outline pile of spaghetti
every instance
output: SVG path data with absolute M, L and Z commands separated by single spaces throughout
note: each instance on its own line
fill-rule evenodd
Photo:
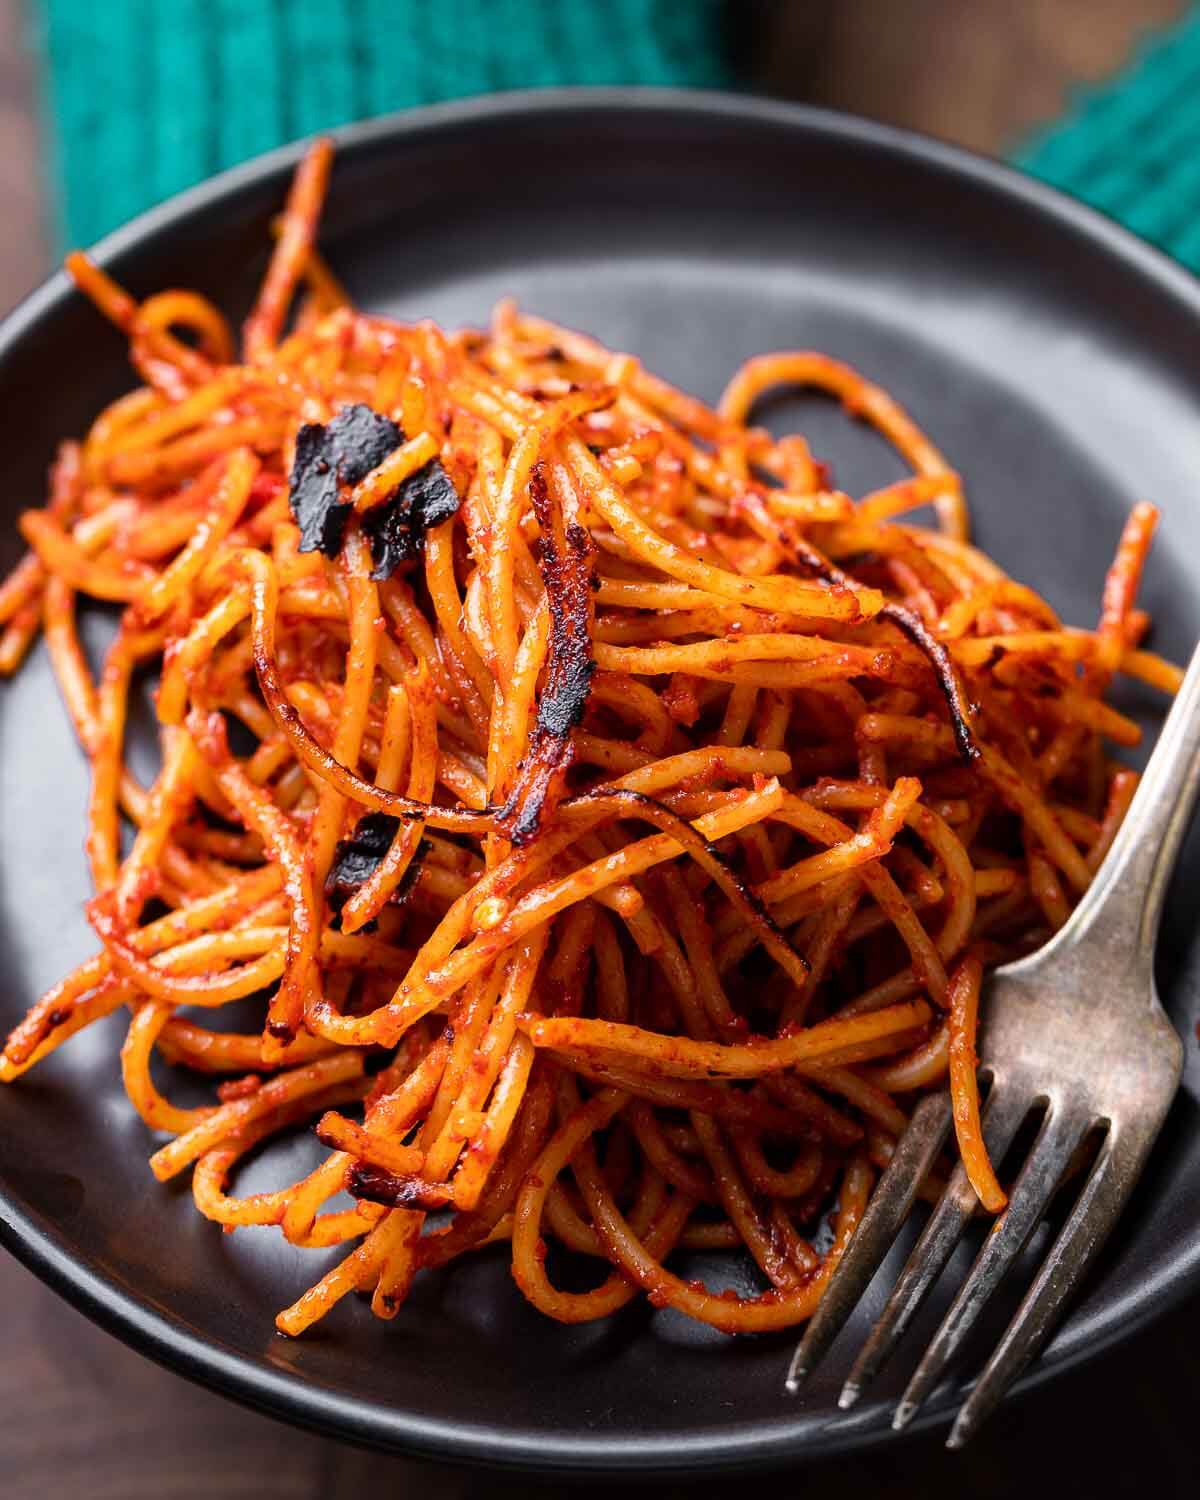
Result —
M 322 141 L 299 166 L 239 357 L 223 316 L 199 295 L 173 290 L 138 303 L 81 254 L 67 261 L 77 284 L 126 335 L 142 383 L 58 453 L 46 505 L 21 517 L 30 553 L 0 589 L 0 665 L 12 672 L 40 629 L 93 775 L 86 835 L 98 952 L 36 1003 L 6 1042 L 0 1076 L 10 1081 L 101 1016 L 129 1014 L 120 1062 L 130 1102 L 160 1142 L 149 1163 L 163 1181 L 190 1169 L 197 1209 L 224 1228 L 275 1225 L 293 1245 L 346 1251 L 277 1321 L 297 1335 L 353 1289 L 392 1317 L 419 1271 L 503 1241 L 520 1291 L 549 1316 L 570 1322 L 610 1314 L 640 1293 L 731 1333 L 791 1326 L 810 1315 L 921 1090 L 951 1087 L 961 1157 L 985 1209 L 1005 1201 L 981 1138 L 973 1052 L 981 969 L 1032 949 L 1062 924 L 1102 860 L 1137 782 L 1103 748 L 1136 744 L 1139 729 L 1102 698 L 1118 671 L 1173 692 L 1179 672 L 1138 645 L 1148 623 L 1134 601 L 1155 512 L 1134 509 L 1109 576 L 1096 630 L 1064 628 L 1049 605 L 970 546 L 960 478 L 888 394 L 823 354 L 785 352 L 750 360 L 713 409 L 590 339 L 501 304 L 486 333 L 400 323 L 354 310 L 313 246 L 331 155 Z M 839 491 L 799 435 L 776 439 L 748 420 L 761 393 L 786 384 L 826 391 L 888 438 L 915 474 L 858 501 Z M 301 1182 L 238 1195 L 240 1160 L 296 1126 L 312 1126 L 327 1154 Z M 124 764 L 131 682 L 156 668 L 162 769 L 145 788 Z M 730 1249 L 756 1261 L 765 1290 L 750 1298 L 711 1290 L 669 1269 L 675 1251 Z M 116 635 L 94 682 L 76 636 L 78 595 L 122 606 Z M 210 1079 L 209 1103 L 182 1108 L 155 1085 L 161 1062 Z M 599 1265 L 586 1290 L 563 1290 L 558 1246 Z M 239 1000 L 262 1008 L 253 1032 L 205 1024 Z M 936 525 L 908 524 L 928 504 Z

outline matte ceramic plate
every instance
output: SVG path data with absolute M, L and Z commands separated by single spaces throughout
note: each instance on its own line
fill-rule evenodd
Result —
M 1160 649 L 1183 658 L 1200 629 L 1200 294 L 1192 279 L 1099 217 L 996 166 L 886 128 L 781 105 L 695 95 L 562 92 L 453 105 L 344 131 L 321 245 L 358 300 L 372 310 L 452 324 L 483 319 L 500 295 L 592 332 L 705 398 L 715 398 L 736 363 L 759 350 L 810 345 L 852 362 L 890 387 L 965 473 L 981 544 L 1079 625 L 1094 621 L 1101 581 L 1127 506 L 1143 495 L 1163 506 L 1163 529 L 1144 586 Z M 272 1317 L 329 1263 L 265 1230 L 224 1235 L 194 1212 L 187 1183 L 157 1186 L 144 1164 L 153 1142 L 122 1096 L 117 1057 L 122 1021 L 116 1016 L 77 1038 L 17 1086 L 0 1090 L 0 1236 L 30 1267 L 105 1326 L 172 1368 L 270 1412 L 356 1440 L 444 1457 L 552 1469 L 701 1469 L 803 1458 L 881 1439 L 914 1350 L 847 1416 L 834 1403 L 849 1358 L 884 1296 L 881 1282 L 802 1399 L 782 1393 L 790 1336 L 728 1339 L 643 1304 L 602 1325 L 565 1328 L 541 1319 L 516 1292 L 500 1249 L 423 1280 L 394 1324 L 378 1323 L 354 1297 L 298 1342 L 276 1335 Z M 39 991 L 95 947 L 82 920 L 84 769 L 41 652 L 0 693 L 0 1025 L 13 1023 Z M 1147 1175 L 1102 1265 L 1029 1383 L 1107 1346 L 1195 1283 L 1200 1262 L 1195 896 L 1200 851 L 1194 842 L 1174 887 L 1161 945 L 1162 989 L 1189 1047 L 1185 1084 Z M 17 555 L 11 524 L 21 506 L 38 501 L 53 446 L 131 382 L 121 340 L 58 275 L 12 315 L 0 335 L 3 559 Z M 289 147 L 193 191 L 104 242 L 98 257 L 137 293 L 193 285 L 240 315 L 264 265 L 268 231 L 298 152 Z M 764 415 L 775 424 L 799 422 L 852 494 L 899 474 L 890 452 L 828 403 L 776 402 Z M 699 1267 L 716 1282 L 749 1284 L 747 1268 L 715 1260 Z M 943 1422 L 961 1390 L 948 1384 L 922 1420 Z M 298 1142 L 292 1163 L 261 1165 L 256 1185 L 281 1181 L 306 1148 Z M 1161 711 L 1134 695 L 1133 711 Z

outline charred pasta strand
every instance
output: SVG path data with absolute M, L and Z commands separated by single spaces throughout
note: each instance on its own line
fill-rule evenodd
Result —
M 402 323 L 355 309 L 314 248 L 332 151 L 320 141 L 300 165 L 240 347 L 220 311 L 196 294 L 171 290 L 140 303 L 81 253 L 67 259 L 75 283 L 124 334 L 141 384 L 58 452 L 45 503 L 20 518 L 29 553 L 0 587 L 0 675 L 13 671 L 41 631 L 92 780 L 86 829 L 97 952 L 33 1005 L 0 1054 L 0 1080 L 12 1083 L 80 1030 L 125 1012 L 121 1070 L 160 1179 L 191 1171 L 196 1208 L 223 1228 L 275 1228 L 297 1247 L 344 1247 L 343 1258 L 276 1320 L 297 1336 L 353 1290 L 390 1319 L 418 1275 L 485 1246 L 510 1257 L 515 1284 L 546 1315 L 569 1323 L 605 1316 L 642 1294 L 731 1333 L 779 1328 L 809 1317 L 921 1090 L 949 1088 L 960 1156 L 986 1211 L 1006 1201 L 980 1132 L 974 1049 L 986 965 L 1026 951 L 1064 921 L 1110 845 L 1137 784 L 1105 747 L 1136 744 L 1140 730 L 1102 696 L 1120 672 L 1170 694 L 1180 672 L 1147 649 L 1136 597 L 1157 515 L 1139 504 L 1117 544 L 1095 631 L 1064 626 L 1049 605 L 969 544 L 965 481 L 890 393 L 823 353 L 782 351 L 749 361 L 713 408 L 590 338 L 501 303 L 485 331 Z M 783 384 L 816 388 L 877 428 L 914 472 L 857 500 L 837 490 L 803 439 L 751 425 L 758 397 Z M 241 1195 L 235 1177 L 246 1153 L 309 1127 L 328 1153 L 303 1180 Z M 144 788 L 125 761 L 133 682 L 155 666 L 162 768 Z M 712 1292 L 666 1264 L 691 1249 L 740 1249 L 762 1281 L 757 1297 Z M 121 612 L 97 680 L 80 647 L 76 610 L 85 597 Z M 251 998 L 260 1029 L 232 1031 L 195 1014 Z M 590 1292 L 561 1289 L 560 1253 L 597 1261 Z M 182 1107 L 171 1099 L 172 1068 L 209 1082 L 209 1101 Z M 823 1254 L 813 1231 L 833 1211 L 836 1235 Z

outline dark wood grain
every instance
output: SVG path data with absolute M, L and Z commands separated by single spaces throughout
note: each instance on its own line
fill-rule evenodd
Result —
M 561 1483 L 490 1475 L 374 1455 L 288 1428 L 184 1382 L 122 1346 L 57 1298 L 10 1258 L 1 1257 L 0 1276 L 4 1337 L 0 1350 L 0 1493 L 8 1500 L 38 1500 L 57 1495 L 89 1500 L 358 1500 L 366 1493 L 426 1500 L 542 1500 L 565 1491 Z M 1195 1497 L 1195 1390 L 1200 1329 L 1200 1305 L 1195 1305 L 1123 1343 L 1119 1351 L 1000 1411 L 965 1454 L 949 1455 L 935 1437 L 918 1437 L 894 1448 L 822 1463 L 785 1482 L 846 1497 L 883 1496 L 906 1500 L 1041 1500 L 1045 1496 L 1079 1496 L 1081 1500 L 1141 1495 L 1170 1500 Z M 739 1491 L 728 1481 L 657 1486 L 621 1483 L 621 1500 L 725 1500 Z
M 90 1500 L 355 1500 L 364 1493 L 446 1500 L 560 1495 L 564 1486 L 457 1471 L 372 1455 L 282 1426 L 169 1374 L 111 1339 L 0 1252 L 0 1495 L 9 1500 L 64 1496 Z M 1061 108 L 1072 82 L 1102 75 L 1121 63 L 1141 30 L 1179 14 L 1183 0 L 849 0 L 828 4 L 786 0 L 775 6 L 769 42 L 758 50 L 758 75 L 771 89 L 911 125 L 992 152 Z M 1189 1497 L 1196 1494 L 1194 1393 L 1200 1369 L 1200 1300 L 1195 1301 L 1096 1363 L 1000 1413 L 965 1455 L 952 1458 L 931 1438 L 814 1468 L 783 1480 L 789 1491 L 835 1489 L 838 1494 L 997 1500 L 1048 1495 Z M 6 217 L 0 240 L 0 308 L 9 306 L 41 276 L 46 260 L 33 88 L 18 0 L 0 0 L 0 189 Z M 732 1482 L 620 1488 L 623 1498 L 735 1495 Z

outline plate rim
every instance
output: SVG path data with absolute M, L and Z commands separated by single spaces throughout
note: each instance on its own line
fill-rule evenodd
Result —
M 687 1475 L 748 1466 L 763 1468 L 877 1446 L 897 1438 L 890 1428 L 860 1429 L 836 1419 L 801 1442 L 776 1418 L 756 1420 L 734 1430 L 653 1438 L 541 1434 L 447 1421 L 338 1393 L 293 1374 L 248 1361 L 74 1259 L 65 1235 L 34 1220 L 0 1178 L 0 1243 L 42 1281 L 105 1330 L 170 1370 L 277 1419 L 357 1443 L 433 1460 L 564 1475 L 589 1470 Z M 1200 279 L 1102 212 L 997 160 L 908 129 L 817 106 L 709 90 L 606 86 L 528 89 L 462 98 L 353 122 L 327 131 L 341 155 L 448 129 L 551 115 L 622 114 L 635 121 L 657 115 L 763 125 L 895 155 L 1019 202 L 1054 226 L 1081 235 L 1183 306 L 1200 325 Z M 1200 1285 L 1199 1229 L 1190 1243 L 1156 1274 L 1082 1324 L 1068 1318 L 1062 1331 L 1075 1334 L 1048 1364 L 1042 1357 L 1022 1376 L 1011 1395 L 1027 1392 L 1104 1352 L 1173 1308 Z M 95 244 L 91 256 L 103 267 L 230 197 L 290 172 L 312 137 L 307 135 L 227 169 L 145 211 Z M 61 268 L 24 297 L 0 322 L 0 367 L 75 290 Z M 909 1432 L 946 1426 L 952 1411 L 934 1408 L 916 1419 Z

